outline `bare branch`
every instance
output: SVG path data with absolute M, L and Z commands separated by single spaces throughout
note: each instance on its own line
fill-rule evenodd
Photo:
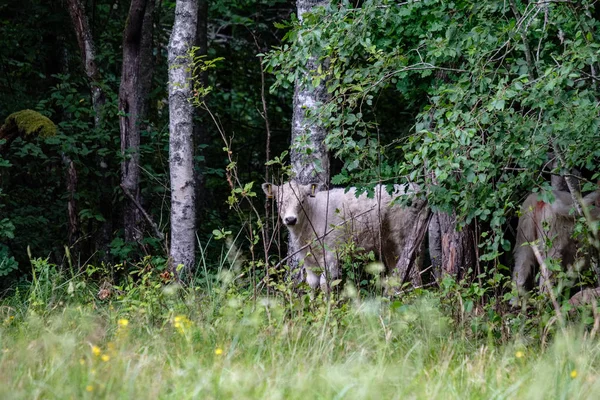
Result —
M 156 224 L 141 205 L 122 183 L 120 186 L 125 194 L 135 205 L 141 213 L 148 223 L 153 229 L 156 237 L 163 241 L 165 237 L 163 233 L 161 232 Z

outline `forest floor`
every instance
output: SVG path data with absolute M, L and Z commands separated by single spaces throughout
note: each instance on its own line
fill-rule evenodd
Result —
M 424 292 L 399 300 L 371 297 L 329 301 L 289 292 L 260 298 L 233 285 L 206 280 L 204 286 L 182 289 L 162 285 L 159 281 L 142 277 L 104 293 L 81 277 L 66 279 L 43 260 L 34 260 L 33 282 L 17 286 L 0 300 L 0 399 L 83 399 L 87 398 L 132 399 L 406 399 L 582 398 L 597 399 L 600 395 L 600 343 L 590 325 L 559 325 L 556 318 L 547 318 L 537 327 L 517 313 L 509 323 L 486 329 L 457 312 L 463 302 L 448 303 L 439 292 Z M 529 327 L 518 332 L 499 332 L 498 326 Z

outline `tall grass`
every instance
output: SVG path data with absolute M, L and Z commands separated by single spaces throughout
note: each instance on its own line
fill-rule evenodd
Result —
M 118 287 L 106 300 L 98 300 L 97 287 L 72 271 L 63 271 L 44 260 L 33 259 L 33 282 L 0 301 L 0 399 L 164 398 L 189 399 L 349 399 L 416 398 L 423 399 L 560 398 L 599 398 L 600 343 L 578 324 L 554 331 L 545 342 L 513 332 L 506 340 L 472 329 L 464 315 L 456 319 L 456 309 L 465 305 L 448 303 L 442 292 L 427 292 L 391 302 L 384 298 L 353 297 L 335 301 L 281 293 L 256 299 L 254 287 L 236 284 L 233 278 L 239 274 L 236 255 L 226 254 L 219 265 L 209 265 L 203 256 L 196 287 L 184 288 L 162 284 L 151 268 L 139 268 L 146 274 Z
M 180 292 L 153 288 L 164 306 L 150 316 L 145 308 L 124 299 L 100 302 L 82 292 L 78 298 L 54 298 L 52 307 L 40 308 L 40 289 L 31 288 L 37 303 L 6 298 L 0 307 L 0 398 L 145 398 L 230 398 L 293 399 L 322 398 L 330 399 L 433 398 L 596 398 L 600 392 L 598 373 L 600 350 L 599 342 L 588 337 L 584 330 L 573 327 L 556 336 L 546 348 L 520 340 L 505 344 L 472 335 L 443 314 L 438 295 L 428 293 L 401 306 L 376 299 L 350 301 L 335 305 L 318 299 L 295 310 L 277 297 L 254 300 L 230 288 L 227 295 L 218 297 L 191 288 L 183 297 Z

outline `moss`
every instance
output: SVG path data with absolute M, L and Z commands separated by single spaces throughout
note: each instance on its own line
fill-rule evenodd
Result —
M 9 115 L 5 121 L 5 126 L 9 126 L 13 125 L 24 137 L 35 134 L 37 134 L 42 137 L 48 137 L 56 135 L 57 129 L 56 125 L 48 118 L 37 112 L 32 110 L 22 110 Z

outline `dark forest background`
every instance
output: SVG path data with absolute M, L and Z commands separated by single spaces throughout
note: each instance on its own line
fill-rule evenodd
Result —
M 597 2 L 483 2 L 393 1 L 331 2 L 297 21 L 295 1 L 201 1 L 199 23 L 206 26 L 205 44 L 198 43 L 205 60 L 215 60 L 211 68 L 193 78 L 210 89 L 196 115 L 197 235 L 202 250 L 221 248 L 218 238 L 238 237 L 237 246 L 257 261 L 257 209 L 269 214 L 265 221 L 276 222 L 257 186 L 266 179 L 284 179 L 291 139 L 294 85 L 325 89 L 325 101 L 306 117 L 326 129 L 331 161 L 331 184 L 341 186 L 410 181 L 420 183 L 443 233 L 458 232 L 452 240 L 469 251 L 448 271 L 460 278 L 488 271 L 508 277 L 518 208 L 528 192 L 552 188 L 552 176 L 577 176 L 577 190 L 586 193 L 595 190 L 600 152 L 598 106 L 600 99 L 597 31 L 600 22 Z M 126 196 L 120 185 L 121 150 L 118 107 L 123 57 L 123 34 L 127 26 L 130 1 L 83 0 L 96 48 L 97 73 L 92 80 L 85 70 L 67 1 L 6 0 L 0 6 L 0 117 L 3 121 L 15 112 L 31 109 L 47 117 L 56 127 L 55 134 L 25 133 L 0 146 L 0 274 L 3 288 L 30 274 L 29 257 L 47 257 L 59 266 L 124 265 L 123 272 L 145 257 L 156 271 L 166 270 L 167 245 L 149 225 L 137 241 L 128 240 L 123 224 Z M 175 1 L 158 0 L 154 3 L 150 48 L 151 86 L 143 100 L 147 108 L 141 131 L 140 158 L 140 204 L 168 239 L 169 219 L 167 48 L 174 17 Z M 106 103 L 100 123 L 90 94 L 95 87 L 102 89 Z M 270 249 L 271 256 L 284 254 L 284 245 Z

